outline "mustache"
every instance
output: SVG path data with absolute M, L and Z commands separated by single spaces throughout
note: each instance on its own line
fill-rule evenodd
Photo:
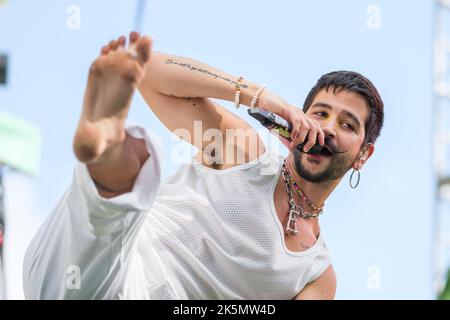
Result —
M 323 147 L 328 148 L 333 154 L 345 153 L 346 151 L 341 150 L 335 145 L 333 141 L 330 137 L 326 137 L 325 139 L 325 143 L 324 143 Z
M 320 153 L 323 149 L 326 149 L 332 153 L 332 155 L 345 153 L 349 151 L 350 147 L 346 150 L 344 150 L 335 145 L 333 138 L 329 137 L 325 137 L 324 145 L 322 147 L 317 141 L 316 144 L 307 152 L 312 154 L 316 154 Z M 304 142 L 298 145 L 297 146 L 297 150 L 301 152 L 303 152 L 303 148 L 306 143 L 307 142 Z
M 323 147 L 325 147 L 329 149 L 333 154 L 340 154 L 348 152 L 350 149 L 350 147 L 345 150 L 340 148 L 334 144 L 334 143 L 333 139 L 329 137 L 325 137 L 325 142 Z

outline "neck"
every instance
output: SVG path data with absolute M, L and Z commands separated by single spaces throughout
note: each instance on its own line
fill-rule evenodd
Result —
M 322 206 L 322 205 L 337 186 L 341 179 L 329 181 L 318 183 L 314 183 L 306 180 L 301 177 L 297 172 L 295 166 L 293 155 L 289 153 L 289 155 L 286 159 L 286 165 L 291 175 L 296 182 L 300 188 L 304 195 L 306 195 L 311 202 L 318 207 Z M 302 205 L 306 205 L 305 204 L 299 195 L 297 198 Z M 296 190 L 293 188 L 294 194 L 297 194 Z

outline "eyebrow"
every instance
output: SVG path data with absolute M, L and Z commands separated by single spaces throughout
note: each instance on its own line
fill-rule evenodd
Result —
M 357 116 L 350 112 L 346 110 L 343 110 L 342 113 L 346 116 L 352 119 L 356 126 L 358 131 L 361 126 L 361 122 L 359 120 Z M 333 109 L 332 106 L 326 103 L 322 102 L 315 102 L 311 107 L 311 108 L 316 107 L 322 107 L 331 110 Z

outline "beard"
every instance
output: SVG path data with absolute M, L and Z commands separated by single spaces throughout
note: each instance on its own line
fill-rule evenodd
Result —
M 341 154 L 335 154 L 326 160 L 322 159 L 320 165 L 325 167 L 317 172 L 313 172 L 307 168 L 305 164 L 308 160 L 306 158 L 308 154 L 295 150 L 294 153 L 294 160 L 295 168 L 297 172 L 301 177 L 307 181 L 314 183 L 320 183 L 334 180 L 342 178 L 348 170 L 350 170 L 354 161 L 355 160 L 353 156 L 348 155 L 340 153 Z M 328 165 L 323 164 L 328 160 Z

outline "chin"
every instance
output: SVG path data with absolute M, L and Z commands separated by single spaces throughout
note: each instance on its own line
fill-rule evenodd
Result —
M 315 161 L 307 159 L 307 155 L 305 153 L 304 155 L 295 160 L 295 167 L 297 174 L 305 180 L 309 182 L 316 183 L 321 183 L 335 180 L 341 177 L 335 177 L 336 173 L 335 171 L 331 169 L 331 164 L 330 159 L 323 159 L 319 161 Z

